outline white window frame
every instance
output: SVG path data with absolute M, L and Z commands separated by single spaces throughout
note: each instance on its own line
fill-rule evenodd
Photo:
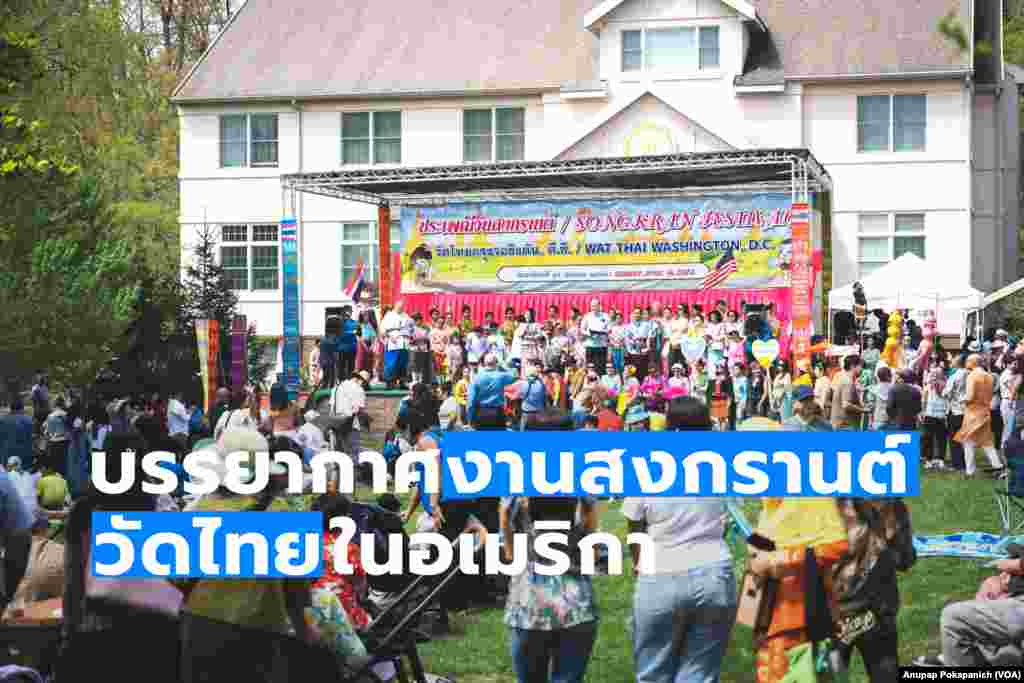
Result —
M 463 163 L 471 164 L 476 163 L 497 163 L 498 139 L 499 135 L 497 131 L 497 110 L 521 110 L 523 114 L 523 155 L 521 159 L 507 159 L 501 161 L 526 161 L 526 134 L 527 106 L 512 106 L 476 107 L 464 107 L 460 119 L 460 125 L 462 129 L 462 153 Z M 491 141 L 491 152 L 489 160 L 475 160 L 471 161 L 466 159 L 465 146 L 466 135 L 465 126 L 465 112 L 489 111 L 491 115 L 490 137 Z
M 639 26 L 622 28 L 619 32 L 618 57 L 618 71 L 626 78 L 639 75 L 692 76 L 700 75 L 713 76 L 720 74 L 722 57 L 722 25 L 718 23 L 671 25 L 653 27 Z M 647 32 L 652 31 L 690 29 L 695 29 L 697 67 L 695 70 L 670 68 L 652 69 L 648 65 Z M 701 32 L 707 29 L 716 29 L 718 33 L 718 64 L 713 67 L 702 68 L 700 60 L 701 40 Z M 637 70 L 624 70 L 624 34 L 628 32 L 641 32 L 641 67 Z
M 898 212 L 865 212 L 857 214 L 857 242 L 856 251 L 857 277 L 862 278 L 870 275 L 862 273 L 862 264 L 877 264 L 883 266 L 895 260 L 895 242 L 897 238 L 920 238 L 924 240 L 925 253 L 927 256 L 927 211 L 900 211 Z M 888 248 L 886 258 L 865 258 L 861 256 L 860 244 L 862 239 L 886 239 Z M 922 228 L 918 231 L 896 231 L 896 216 L 922 216 Z M 867 232 L 861 232 L 861 219 L 865 217 L 879 217 L 886 216 L 886 227 L 885 231 Z
M 246 168 L 274 168 L 280 166 L 280 115 L 276 112 L 253 112 L 251 113 L 223 113 L 218 116 L 218 156 L 219 168 L 223 169 Z M 252 161 L 253 155 L 252 145 L 254 144 L 252 132 L 252 116 L 272 116 L 276 119 L 277 139 L 273 140 L 260 140 L 261 144 L 271 142 L 275 145 L 277 161 L 271 162 L 261 162 L 257 163 Z M 222 122 L 224 118 L 242 118 L 246 120 L 244 145 L 245 155 L 243 163 L 237 166 L 228 166 L 224 164 L 224 141 L 222 137 L 223 129 Z
M 339 271 L 341 275 L 341 290 L 348 286 L 351 276 L 345 270 L 344 260 L 342 250 L 347 247 L 369 246 L 369 257 L 364 263 L 368 279 L 379 285 L 376 281 L 378 270 L 379 249 L 378 234 L 378 221 L 350 220 L 341 222 L 339 237 Z M 363 224 L 369 225 L 369 234 L 367 240 L 345 240 L 345 226 Z M 395 220 L 390 223 L 391 253 L 400 247 L 401 234 L 400 229 L 400 221 Z
M 341 165 L 350 167 L 371 166 L 396 166 L 401 165 L 403 157 L 402 148 L 405 123 L 403 110 L 395 110 L 384 109 L 380 110 L 361 110 L 345 111 L 341 113 L 339 135 L 339 157 Z M 399 114 L 399 160 L 395 162 L 375 162 L 376 141 L 374 121 L 377 114 Z M 344 156 L 344 145 L 345 141 L 344 130 L 344 119 L 346 115 L 356 115 L 359 114 L 369 114 L 369 138 L 355 138 L 359 140 L 367 139 L 369 143 L 367 162 L 346 162 Z
M 223 268 L 223 248 L 244 248 L 246 255 L 246 287 L 233 290 L 239 292 L 277 292 L 281 290 L 282 274 L 281 276 L 282 254 L 280 235 L 280 228 L 278 224 L 268 222 L 240 223 L 224 223 L 219 226 L 221 230 L 217 253 L 218 261 Z M 276 284 L 275 288 L 255 288 L 256 276 L 256 270 L 270 270 L 266 267 L 254 267 L 254 253 L 256 248 L 270 246 L 277 247 Z M 224 241 L 223 236 L 223 229 L 227 226 L 235 226 L 244 227 L 246 232 L 244 241 Z M 271 226 L 275 228 L 276 240 L 255 240 L 256 227 Z
M 919 92 L 900 92 L 889 91 L 885 92 L 874 92 L 862 93 L 855 96 L 854 111 L 854 143 L 857 154 L 882 154 L 895 153 L 900 154 L 925 153 L 928 148 L 928 98 L 927 93 Z M 895 99 L 902 96 L 907 97 L 923 97 L 925 104 L 924 144 L 921 149 L 901 150 L 895 150 Z M 881 150 L 861 150 L 860 145 L 860 134 L 859 101 L 861 97 L 878 97 L 881 96 L 888 97 L 889 105 L 887 149 Z

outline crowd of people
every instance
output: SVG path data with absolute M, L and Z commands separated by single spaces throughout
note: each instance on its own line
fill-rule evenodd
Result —
M 876 350 L 879 340 L 833 364 L 825 358 L 794 370 L 781 358 L 764 368 L 751 353 L 751 342 L 779 335 L 772 313 L 741 321 L 737 311 L 691 311 L 635 308 L 628 325 L 595 301 L 585 316 L 574 311 L 564 324 L 555 309 L 539 324 L 532 312 L 505 311 L 505 323 L 488 314 L 483 325 L 434 311 L 430 327 L 395 305 L 377 326 L 368 315 L 358 322 L 343 314 L 337 337 L 319 347 L 323 384 L 304 407 L 294 405 L 281 385 L 271 388 L 269 413 L 250 392 L 219 390 L 208 416 L 192 399 L 177 393 L 89 403 L 74 395 L 52 399 L 42 375 L 31 392 L 32 418 L 17 397 L 0 421 L 0 451 L 8 470 L 0 476 L 4 531 L 5 619 L 14 620 L 35 601 L 64 595 L 66 631 L 74 632 L 68 662 L 105 646 L 89 634 L 132 627 L 84 602 L 83 572 L 52 538 L 49 521 L 63 518 L 77 533 L 89 529 L 85 512 L 74 526 L 67 510 L 121 510 L 205 511 L 317 509 L 325 515 L 325 566 L 332 564 L 338 536 L 326 522 L 353 513 L 353 500 L 339 494 L 287 496 L 276 469 L 267 495 L 246 497 L 223 490 L 204 496 L 146 496 L 137 487 L 119 496 L 102 495 L 89 484 L 92 451 L 170 451 L 180 458 L 170 466 L 184 482 L 181 458 L 192 450 L 298 452 L 306 460 L 329 448 L 357 455 L 368 427 L 367 396 L 377 371 L 385 384 L 409 388 L 383 446 L 388 461 L 410 449 L 443 451 L 450 430 L 698 431 L 776 427 L 789 430 L 921 430 L 929 468 L 954 468 L 977 477 L 976 450 L 984 451 L 996 477 L 1024 446 L 1017 414 L 1024 355 L 1003 331 L 951 354 L 932 348 L 921 372 L 885 366 Z M 739 610 L 734 552 L 726 540 L 727 502 L 719 499 L 628 498 L 623 501 L 545 498 L 451 501 L 417 488 L 405 504 L 388 495 L 375 508 L 402 524 L 448 536 L 500 534 L 524 533 L 535 538 L 540 522 L 568 521 L 577 536 L 599 528 L 600 511 L 619 504 L 629 530 L 647 532 L 654 543 L 653 567 L 641 572 L 641 547 L 633 546 L 632 654 L 638 683 L 717 680 Z M 761 609 L 755 630 L 758 683 L 783 681 L 794 649 L 819 638 L 805 611 L 811 577 L 821 577 L 840 663 L 859 653 L 872 682 L 895 680 L 898 656 L 896 573 L 911 570 L 915 560 L 909 511 L 900 500 L 785 499 L 764 501 L 755 535 L 772 543 L 750 545 L 748 572 L 773 589 L 775 600 Z M 344 550 L 354 573 L 327 572 L 314 582 L 204 580 L 179 583 L 182 681 L 221 680 L 229 660 L 232 678 L 274 670 L 274 639 L 287 634 L 333 653 L 339 668 L 357 666 L 373 655 L 368 629 L 395 591 L 374 589 L 355 544 Z M 538 558 L 531 544 L 529 569 L 506 583 L 467 576 L 438 597 L 431 630 L 445 631 L 448 613 L 473 599 L 504 602 L 512 669 L 520 683 L 583 681 L 597 639 L 600 593 L 576 564 L 560 576 L 544 576 L 533 569 Z M 1000 573 L 974 601 L 951 604 L 941 614 L 942 654 L 921 661 L 932 665 L 984 665 L 1024 641 L 1024 565 L 1014 558 L 998 563 Z M 109 459 L 110 480 L 119 478 L 119 462 Z M 387 681 L 386 662 L 378 662 L 378 675 Z

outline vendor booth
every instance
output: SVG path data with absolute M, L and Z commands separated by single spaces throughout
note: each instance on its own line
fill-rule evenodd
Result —
M 867 310 L 881 309 L 887 313 L 896 310 L 910 310 L 911 314 L 932 310 L 936 317 L 938 335 L 959 335 L 964 314 L 968 311 L 976 309 L 985 295 L 965 282 L 958 282 L 950 278 L 948 273 L 928 264 L 915 254 L 906 253 L 860 281 L 867 300 Z M 852 311 L 854 307 L 854 283 L 830 291 L 828 297 L 829 321 L 834 311 Z
M 371 169 L 286 175 L 282 179 L 287 211 L 300 191 L 378 205 L 380 306 L 386 307 L 401 298 L 409 312 L 452 311 L 458 319 L 466 306 L 477 323 L 488 312 L 534 309 L 543 321 L 549 306 L 557 306 L 564 320 L 572 307 L 585 312 L 596 297 L 606 308 L 628 312 L 634 305 L 700 303 L 707 312 L 721 299 L 734 311 L 744 304 L 771 304 L 783 335 L 784 355 L 794 318 L 808 322 L 796 335 L 808 340 L 813 318 L 821 322 L 822 297 L 814 294 L 829 228 L 830 177 L 807 150 L 793 149 L 460 165 L 447 167 Z M 400 210 L 401 254 L 392 258 L 390 228 L 394 210 Z

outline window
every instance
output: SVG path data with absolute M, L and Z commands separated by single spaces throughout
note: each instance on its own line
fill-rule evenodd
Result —
M 220 167 L 278 166 L 278 114 L 242 114 L 240 115 L 224 115 L 220 117 Z
M 643 36 L 642 31 L 636 30 L 622 31 L 622 71 L 641 71 L 643 67 Z
M 342 290 L 349 285 L 356 273 L 360 262 L 364 263 L 366 282 L 376 283 L 379 256 L 377 226 L 375 222 L 342 223 L 341 246 L 341 284 Z M 392 255 L 400 250 L 401 234 L 399 221 L 392 221 L 390 225 L 390 248 Z
M 401 112 L 359 112 L 342 114 L 342 163 L 347 165 L 356 164 L 401 164 Z
M 714 26 L 632 30 L 622 31 L 622 72 L 657 71 L 692 72 L 718 69 L 720 65 L 719 27 Z
M 221 230 L 221 241 L 227 244 L 221 245 L 221 266 L 226 272 L 232 289 L 246 291 L 278 290 L 279 286 L 279 259 L 278 226 L 274 224 L 263 224 L 251 225 L 239 224 L 237 225 L 222 225 Z
M 864 152 L 883 151 L 924 151 L 926 142 L 926 104 L 927 100 L 925 95 L 873 95 L 857 97 L 858 151 Z
M 925 215 L 921 213 L 907 214 L 863 214 L 859 216 L 858 237 L 858 259 L 859 277 L 866 277 L 891 261 L 907 253 L 912 253 L 923 259 L 925 258 Z
M 524 160 L 525 156 L 525 108 L 498 108 L 479 110 L 465 110 L 463 121 L 464 149 L 464 162 L 482 162 Z

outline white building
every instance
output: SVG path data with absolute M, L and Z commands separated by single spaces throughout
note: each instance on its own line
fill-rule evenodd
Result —
M 906 251 L 916 252 L 940 270 L 989 292 L 1017 278 L 1019 179 L 1017 84 L 1001 61 L 1001 3 L 947 0 L 865 0 L 831 3 L 759 0 L 559 0 L 283 2 L 248 0 L 174 94 L 181 121 L 181 216 L 183 249 L 204 222 L 222 232 L 222 261 L 236 272 L 243 309 L 262 335 L 280 335 L 283 326 L 278 222 L 283 214 L 280 174 L 331 170 L 363 164 L 431 165 L 751 148 L 809 148 L 833 177 L 832 230 L 826 241 L 825 290 L 855 280 Z M 357 260 L 376 266 L 375 207 L 312 196 L 299 196 L 301 327 L 305 337 L 322 334 L 326 308 L 337 306 Z M 993 43 L 993 56 L 982 62 L 959 52 L 935 27 L 952 6 L 966 27 Z

